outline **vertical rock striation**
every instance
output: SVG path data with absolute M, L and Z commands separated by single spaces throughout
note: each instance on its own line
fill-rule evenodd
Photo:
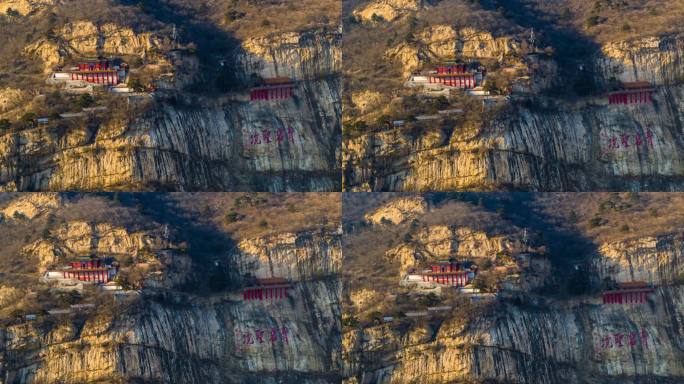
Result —
M 646 280 L 659 286 L 644 304 L 604 305 L 599 294 L 572 299 L 543 299 L 535 304 L 517 305 L 508 300 L 494 303 L 474 314 L 453 312 L 443 321 L 416 323 L 409 329 L 384 325 L 346 331 L 343 340 L 345 355 L 345 374 L 348 383 L 440 383 L 444 382 L 549 383 L 677 383 L 684 380 L 684 370 L 680 362 L 684 357 L 681 343 L 684 330 L 684 289 L 681 285 L 680 259 L 682 242 L 679 235 L 645 238 L 625 242 L 603 244 L 596 258 L 596 271 L 591 278 L 597 279 L 609 276 L 618 281 Z
M 280 235 L 244 240 L 230 257 L 232 264 L 244 267 L 239 273 L 250 272 L 259 277 L 285 276 L 293 280 L 293 287 L 284 300 L 244 301 L 240 290 L 211 294 L 182 293 L 168 289 L 147 289 L 122 313 L 109 313 L 102 307 L 100 316 L 89 316 L 83 323 L 64 321 L 46 331 L 31 323 L 10 326 L 0 347 L 0 356 L 5 356 L 4 374 L 8 383 L 35 383 L 128 382 L 135 380 L 148 382 L 201 383 L 213 382 L 258 383 L 277 383 L 283 380 L 307 383 L 326 383 L 339 381 L 340 358 L 340 306 L 341 285 L 336 277 L 341 257 L 339 233 L 322 231 Z
M 605 86 L 612 81 L 647 80 L 657 87 L 653 104 L 636 105 L 608 105 L 604 97 L 588 97 L 572 103 L 538 97 L 496 114 L 481 128 L 473 129 L 448 125 L 417 136 L 402 129 L 372 133 L 349 139 L 343 143 L 343 161 L 345 189 L 358 191 L 369 190 L 381 191 L 398 190 L 416 191 L 429 190 L 499 190 L 566 191 L 610 190 L 679 190 L 683 188 L 682 115 L 684 108 L 684 90 L 679 83 L 683 69 L 681 36 L 668 36 L 606 45 L 594 65 L 598 82 Z

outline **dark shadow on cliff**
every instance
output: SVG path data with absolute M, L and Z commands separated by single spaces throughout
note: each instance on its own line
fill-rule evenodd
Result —
M 172 105 L 174 109 L 192 113 L 213 103 L 221 104 L 219 97 L 228 92 L 248 93 L 248 88 L 260 81 L 258 75 L 247 71 L 235 60 L 245 54 L 240 40 L 217 25 L 204 19 L 200 15 L 186 16 L 189 10 L 173 2 L 161 0 L 117 0 L 122 4 L 140 9 L 144 13 L 167 26 L 176 26 L 178 46 L 194 45 L 193 51 L 200 63 L 199 74 L 193 83 L 180 92 L 159 90 L 154 98 L 161 102 L 149 113 L 150 119 L 165 112 L 158 105 Z M 341 170 L 335 154 L 341 143 L 341 129 L 336 124 L 334 137 L 328 137 L 323 131 L 313 130 L 318 144 L 325 147 L 329 172 L 307 171 L 300 169 L 282 171 L 244 171 L 249 166 L 243 163 L 252 159 L 243 154 L 239 139 L 231 158 L 210 163 L 211 159 L 193 157 L 179 159 L 190 181 L 181 189 L 192 190 L 246 190 L 265 191 L 272 190 L 274 184 L 283 184 L 282 189 L 308 191 L 312 189 L 341 190 Z M 203 141 L 188 140 L 189 152 L 194 154 L 202 152 Z M 179 185 L 145 185 L 146 190 L 161 190 L 178 191 Z M 317 95 L 306 86 L 303 91 L 311 94 L 305 100 L 321 101 Z M 205 176 L 194 183 L 194 172 L 192 168 L 199 169 Z M 314 178 L 321 178 L 322 187 L 312 186 L 309 181 Z M 226 121 L 231 121 L 233 110 L 227 109 Z M 203 185 L 204 180 L 221 180 L 207 186 Z M 313 121 L 314 127 L 323 125 L 322 121 Z M 250 133 L 259 135 L 260 131 L 252 129 Z M 318 105 L 308 106 L 318 112 Z M 254 116 L 262 120 L 266 114 L 258 115 Z M 314 112 L 313 119 L 319 118 L 319 114 Z M 224 180 L 227 173 L 231 180 Z M 294 98 L 295 103 L 300 102 L 299 98 Z M 236 135 L 243 134 L 237 129 Z M 303 105 L 295 107 L 301 109 Z
M 545 246 L 547 255 L 554 268 L 553 274 L 558 286 L 552 288 L 559 293 L 583 293 L 581 288 L 587 291 L 591 289 L 589 280 L 579 282 L 575 279 L 588 276 L 591 258 L 597 251 L 597 245 L 578 231 L 558 225 L 557 220 L 544 213 L 536 197 L 536 193 L 523 192 L 507 193 L 491 192 L 493 193 L 437 193 L 428 195 L 433 202 L 437 202 L 448 199 L 465 200 L 486 210 L 497 213 L 504 219 L 522 229 L 527 228 L 530 246 Z M 585 283 L 586 287 L 576 287 Z
M 236 247 L 236 241 L 210 223 L 202 221 L 196 214 L 185 210 L 168 197 L 167 193 L 118 193 L 117 198 L 122 205 L 135 208 L 145 215 L 162 225 L 168 225 L 171 242 L 177 245 L 183 243 L 187 243 L 187 251 L 192 260 L 193 279 L 180 289 L 189 292 L 216 292 L 234 289 L 239 286 L 240 281 L 226 256 Z M 111 198 L 113 194 L 104 194 Z
M 119 0 L 121 4 L 136 7 L 146 14 L 167 25 L 174 25 L 177 30 L 177 42 L 181 45 L 195 44 L 194 53 L 199 58 L 201 77 L 190 87 L 189 91 L 203 94 L 224 92 L 245 86 L 237 75 L 240 71 L 233 59 L 239 55 L 241 47 L 240 41 L 231 34 L 209 22 L 192 17 L 188 17 L 179 9 L 171 3 L 160 0 Z
M 547 13 L 536 8 L 533 1 L 525 0 L 493 0 L 486 2 L 491 11 L 495 7 L 501 11 L 504 17 L 512 20 L 524 28 L 530 29 L 534 28 L 538 40 L 537 47 L 542 48 L 550 45 L 554 50 L 553 56 L 558 65 L 561 81 L 566 87 L 557 86 L 552 88 L 550 92 L 557 96 L 570 96 L 574 93 L 579 96 L 585 96 L 595 93 L 597 89 L 593 79 L 593 70 L 592 66 L 594 55 L 600 51 L 600 45 L 594 41 L 588 36 L 580 31 L 561 22 L 559 15 Z

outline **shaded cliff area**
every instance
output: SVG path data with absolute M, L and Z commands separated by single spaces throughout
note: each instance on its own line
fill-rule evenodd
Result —
M 345 276 L 343 323 L 344 367 L 345 383 L 678 383 L 682 381 L 682 285 L 680 215 L 683 201 L 681 194 L 521 194 L 399 194 L 379 200 L 363 195 L 349 196 L 344 203 L 358 208 L 344 219 Z M 448 261 L 477 266 L 475 277 L 464 287 L 424 283 L 406 276 L 420 276 L 422 268 Z M 643 301 L 626 299 L 620 303 L 605 302 L 606 295 L 627 294 L 644 291 Z M 369 244 L 369 238 L 392 239 L 371 249 L 361 244 Z
M 73 2 L 56 1 L 50 5 L 35 1 L 0 3 L 12 10 L 0 17 L 0 28 L 11 38 L 2 49 L 4 75 L 0 78 L 0 161 L 3 170 L 0 182 L 4 190 L 39 191 L 126 191 L 149 190 L 178 191 L 328 191 L 340 189 L 341 87 L 338 75 L 341 67 L 339 12 L 333 1 L 318 5 L 327 11 L 314 17 L 300 4 L 285 1 L 259 5 L 248 2 L 214 2 L 210 6 L 193 1 L 127 1 L 101 0 L 76 7 Z M 59 79 L 77 63 L 99 57 L 107 58 L 120 69 L 119 84 L 111 88 Z M 250 98 L 251 90 L 270 81 L 292 81 L 293 97 L 255 101 Z M 279 18 L 299 17 L 298 22 L 284 25 Z
M 681 149 L 682 31 L 664 21 L 681 15 L 681 5 L 657 2 L 597 2 L 592 9 L 587 2 L 563 1 L 552 6 L 540 1 L 500 1 L 468 5 L 461 2 L 383 1 L 358 2 L 348 11 L 349 43 L 344 45 L 350 65 L 345 71 L 345 113 L 343 151 L 344 185 L 348 191 L 487 191 L 491 190 L 566 191 L 674 191 L 682 189 Z M 477 69 L 484 79 L 473 90 L 445 89 L 433 86 L 423 89 L 411 80 L 443 63 L 456 61 Z M 609 104 L 608 94 L 636 81 L 654 88 L 650 103 Z M 376 47 L 373 57 L 363 48 L 372 44 Z
M 340 381 L 340 297 L 342 288 L 338 278 L 342 260 L 339 225 L 340 201 L 334 194 L 223 194 L 104 194 L 98 195 L 22 194 L 3 201 L 3 219 L 0 231 L 8 246 L 2 253 L 3 262 L 0 310 L 3 326 L 0 335 L 0 376 L 5 383 L 134 383 L 139 382 L 210 383 L 276 383 L 283 382 L 328 383 Z M 70 271 L 64 263 L 83 259 L 105 261 L 117 273 L 108 284 L 78 286 L 74 281 L 54 277 L 54 271 Z M 244 293 L 273 280 L 281 284 L 257 300 Z M 305 222 L 298 220 L 314 214 L 316 219 Z

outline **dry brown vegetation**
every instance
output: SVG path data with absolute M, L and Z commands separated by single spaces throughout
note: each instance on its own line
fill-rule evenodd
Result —
M 119 226 L 132 230 L 139 230 L 152 228 L 154 224 L 150 219 L 146 220 L 140 212 L 133 207 L 125 207 L 105 196 L 89 195 L 81 195 L 71 199 L 60 207 L 47 213 L 42 214 L 32 219 L 18 218 L 5 218 L 0 225 L 0 240 L 4 246 L 0 249 L 0 273 L 16 273 L 23 274 L 32 273 L 37 270 L 35 260 L 19 257 L 22 248 L 38 239 L 49 237 L 51 231 L 68 222 L 83 221 L 91 223 L 109 223 L 115 226 Z M 3 207 L 8 203 L 2 203 Z
M 506 18 L 501 16 L 499 12 L 485 9 L 475 1 L 459 1 L 448 0 L 440 2 L 433 7 L 428 8 L 419 14 L 419 19 L 429 25 L 434 25 L 441 24 L 452 25 L 458 29 L 467 27 L 471 27 L 492 33 L 495 37 L 507 35 L 514 33 L 520 32 L 521 28 Z
M 427 8 L 391 22 L 381 20 L 361 23 L 352 16 L 352 11 L 372 1 L 346 1 L 344 7 L 345 33 L 343 47 L 345 62 L 345 116 L 353 118 L 357 115 L 350 95 L 363 90 L 377 91 L 385 96 L 386 100 L 407 94 L 402 89 L 403 77 L 400 71 L 401 64 L 390 59 L 385 54 L 388 49 L 402 44 L 417 45 L 413 35 L 430 25 L 445 24 L 460 28 L 467 26 L 490 32 L 495 36 L 525 34 L 534 26 L 540 47 L 548 46 L 561 66 L 580 60 L 586 60 L 600 48 L 599 44 L 645 36 L 660 35 L 684 30 L 680 22 L 684 17 L 684 2 L 660 0 L 511 0 L 470 1 L 443 0 L 432 2 Z M 351 136 L 358 133 L 348 128 Z M 370 127 L 375 121 L 365 121 Z M 490 77 L 495 78 L 496 74 L 492 72 Z M 357 131 L 368 131 L 360 127 Z
M 203 269 L 213 273 L 213 264 L 204 262 L 207 257 L 216 257 L 230 251 L 235 242 L 247 237 L 262 236 L 279 233 L 326 229 L 337 230 L 341 219 L 341 195 L 334 193 L 285 193 L 281 194 L 231 193 L 181 193 L 169 194 L 147 193 L 105 193 L 101 194 L 62 194 L 62 205 L 30 219 L 23 217 L 5 218 L 0 223 L 0 240 L 3 244 L 0 254 L 0 295 L 10 297 L 33 290 L 36 295 L 8 306 L 0 305 L 0 323 L 20 321 L 20 314 L 35 313 L 45 309 L 65 306 L 85 300 L 102 304 L 102 297 L 94 290 L 82 296 L 71 293 L 63 295 L 49 292 L 47 285 L 38 283 L 40 276 L 36 260 L 22 256 L 22 248 L 42 238 L 49 239 L 54 230 L 68 223 L 82 221 L 93 224 L 106 223 L 132 231 L 149 230 L 161 235 L 164 224 L 168 224 L 170 242 L 177 245 L 195 261 L 194 272 L 201 276 Z M 144 267 L 130 268 L 134 255 L 117 255 L 117 259 L 122 265 L 121 278 L 134 282 L 144 280 Z M 0 208 L 7 207 L 19 194 L 0 194 Z M 135 257 L 155 257 L 154 251 L 141 250 Z M 201 289 L 202 281 L 191 286 L 178 289 Z
M 411 196 L 414 194 L 408 193 L 393 192 L 383 193 L 362 193 L 347 193 L 343 194 L 343 218 L 345 223 L 363 220 L 364 215 L 368 212 L 384 204 L 389 201 L 403 197 Z
M 84 221 L 92 224 L 105 223 L 126 228 L 130 231 L 148 229 L 156 224 L 148 218 L 145 218 L 136 207 L 124 207 L 111 195 L 62 195 L 64 203 L 56 209 L 51 209 L 31 219 L 18 216 L 10 218 L 5 216 L 0 224 L 0 240 L 4 246 L 0 249 L 0 288 L 5 285 L 5 293 L 10 289 L 19 289 L 22 298 L 4 307 L 0 307 L 0 322 L 11 322 L 18 321 L 21 314 L 40 314 L 42 310 L 53 308 L 63 308 L 69 305 L 86 301 L 100 303 L 112 300 L 93 289 L 89 288 L 84 296 L 73 293 L 53 293 L 47 285 L 39 283 L 40 276 L 36 258 L 25 257 L 22 253 L 23 248 L 41 239 L 49 239 L 52 235 L 52 231 L 70 222 Z M 0 194 L 0 206 L 4 207 L 20 194 Z M 34 292 L 29 296 L 25 296 L 28 291 Z
M 485 10 L 477 4 L 454 0 L 440 1 L 437 5 L 390 23 L 382 21 L 374 23 L 359 23 L 351 16 L 352 4 L 345 4 L 345 33 L 343 43 L 343 51 L 345 59 L 345 72 L 347 83 L 345 91 L 354 92 L 363 89 L 385 92 L 399 88 L 405 79 L 402 79 L 398 64 L 386 58 L 384 54 L 387 49 L 403 43 L 413 43 L 413 34 L 430 26 L 442 24 L 451 25 L 457 28 L 470 27 L 490 32 L 495 36 L 516 33 L 520 29 L 508 20 L 499 16 L 496 12 Z M 361 6 L 360 2 L 355 2 L 355 7 Z
M 416 219 L 422 224 L 431 225 L 465 226 L 492 234 L 508 234 L 517 231 L 516 227 L 496 213 L 488 211 L 482 207 L 464 200 L 462 195 L 458 193 L 434 193 L 421 195 L 431 202 L 430 210 Z M 417 196 L 413 193 L 355 193 L 344 195 L 344 224 L 363 220 L 364 214 L 374 210 L 394 200 L 404 197 Z M 391 226 L 384 228 L 391 230 Z
M 492 236 L 496 235 L 511 234 L 519 232 L 519 229 L 498 214 L 494 212 L 487 211 L 480 207 L 466 202 L 456 201 L 449 201 L 436 207 L 421 218 L 421 222 L 427 225 L 444 225 L 460 227 L 467 227 L 479 231 L 485 232 Z
M 160 229 L 161 223 L 158 218 L 173 224 L 181 224 L 180 218 L 164 214 L 177 209 L 189 220 L 223 231 L 234 240 L 279 233 L 322 229 L 337 230 L 341 221 L 341 196 L 334 193 L 296 193 L 270 194 L 218 193 L 183 193 L 159 195 L 161 204 L 155 203 L 153 194 L 108 194 L 95 194 L 62 195 L 66 201 L 59 207 L 32 219 L 20 218 L 5 218 L 0 225 L 0 236 L 3 246 L 0 250 L 0 273 L 32 274 L 37 270 L 34 261 L 19 257 L 22 248 L 42 237 L 50 237 L 50 231 L 70 222 L 107 223 L 133 231 Z M 6 206 L 16 194 L 2 194 L 0 206 Z M 182 227 L 172 227 L 171 231 L 184 231 Z M 237 215 L 231 218 L 227 218 L 231 212 Z
M 440 225 L 458 227 L 465 227 L 485 232 L 492 236 L 518 233 L 522 231 L 502 217 L 499 213 L 488 211 L 477 203 L 463 201 L 461 194 L 423 194 L 431 202 L 429 210 L 414 220 L 397 225 L 369 225 L 363 223 L 363 215 L 398 198 L 416 195 L 404 193 L 390 193 L 376 194 L 357 193 L 344 195 L 344 220 L 345 234 L 343 238 L 345 284 L 348 291 L 355 291 L 364 289 L 396 295 L 396 299 L 376 303 L 365 310 L 363 314 L 356 314 L 365 325 L 372 319 L 365 318 L 378 311 L 385 315 L 395 315 L 400 312 L 408 310 L 424 309 L 426 298 L 408 294 L 409 290 L 399 287 L 400 276 L 398 263 L 389 261 L 386 255 L 387 251 L 401 244 L 410 244 L 414 242 L 412 234 L 424 227 Z M 448 293 L 432 304 L 470 307 L 465 304 L 462 295 Z
M 159 225 L 151 220 L 140 212 L 140 209 L 136 207 L 124 206 L 117 201 L 118 197 L 114 194 L 95 195 L 89 194 L 82 194 L 66 203 L 66 204 L 55 211 L 56 221 L 61 223 L 75 221 L 83 221 L 95 223 L 108 223 L 126 228 L 131 231 L 154 228 Z
M 670 33 L 682 32 L 684 28 L 681 22 L 684 18 L 684 3 L 680 1 L 664 0 L 557 0 L 553 1 L 539 0 L 530 0 L 536 7 L 554 19 L 556 23 L 570 26 L 585 33 L 600 43 L 629 39 L 644 36 L 660 35 Z
M 419 298 L 409 296 L 407 289 L 399 287 L 399 266 L 386 260 L 386 251 L 400 244 L 412 244 L 414 239 L 407 235 L 424 226 L 447 225 L 467 227 L 486 232 L 491 235 L 521 233 L 522 226 L 528 227 L 531 244 L 541 252 L 547 252 L 551 262 L 578 262 L 589 259 L 598 246 L 608 242 L 679 233 L 684 225 L 684 193 L 572 193 L 454 194 L 437 193 L 424 195 L 431 203 L 430 210 L 412 222 L 395 225 L 362 225 L 363 214 L 407 194 L 354 194 L 345 196 L 344 207 L 345 234 L 343 238 L 346 289 L 350 292 L 365 289 L 392 295 L 392 299 L 374 304 L 365 309 L 357 318 L 366 325 L 375 312 L 391 315 L 406 308 L 422 308 Z M 493 288 L 503 276 L 511 273 L 507 269 L 516 268 L 512 260 L 503 258 L 475 261 L 482 267 L 477 284 Z M 460 305 L 457 297 L 443 297 L 439 302 Z M 555 271 L 557 280 L 564 279 L 562 267 Z M 577 246 L 562 241 L 578 242 Z M 583 247 L 585 243 L 595 246 Z
M 404 236 L 410 232 L 410 223 L 382 226 L 366 225 L 363 218 L 365 214 L 374 210 L 386 203 L 404 196 L 408 196 L 412 194 L 402 193 L 355 193 L 353 194 L 344 194 L 343 210 L 343 219 L 345 231 L 342 242 L 344 262 L 345 266 L 344 271 L 345 279 L 350 289 L 356 290 L 366 288 L 386 287 L 391 291 L 398 289 L 399 270 L 397 263 L 387 263 L 385 256 L 386 252 L 404 241 Z
M 340 22 L 341 5 L 340 1 L 330 0 L 304 0 L 300 1 L 288 0 L 262 0 L 258 1 L 248 0 L 169 0 L 173 5 L 187 9 L 190 17 L 198 17 L 218 25 L 239 39 L 269 35 L 276 35 L 288 32 L 309 30 L 315 28 L 321 28 L 336 29 Z
M 402 71 L 402 63 L 388 56 L 385 52 L 405 44 L 427 50 L 431 47 L 421 47 L 422 42 L 416 41 L 415 36 L 429 26 L 440 25 L 450 25 L 457 29 L 468 27 L 490 32 L 495 37 L 520 33 L 523 29 L 501 15 L 498 11 L 485 9 L 476 2 L 446 0 L 431 2 L 431 6 L 390 22 L 379 20 L 361 23 L 351 12 L 369 2 L 346 2 L 344 7 L 345 33 L 343 37 L 344 73 L 345 86 L 343 95 L 345 120 L 342 134 L 348 139 L 371 132 L 388 128 L 383 122 L 390 120 L 406 120 L 406 125 L 400 129 L 413 138 L 421 137 L 429 130 L 458 131 L 479 127 L 483 119 L 482 109 L 478 100 L 460 95 L 458 91 L 452 92 L 449 98 L 443 97 L 436 99 L 416 95 L 414 90 L 403 89 L 403 83 L 407 80 Z M 361 91 L 379 92 L 384 99 L 381 107 L 361 113 L 352 102 L 352 95 Z M 414 122 L 416 115 L 436 113 L 437 109 L 455 109 L 464 109 L 466 113 L 438 122 Z M 483 60 L 482 64 L 489 66 L 488 60 Z M 496 115 L 495 111 L 489 111 L 489 115 Z
M 408 224 L 404 224 L 391 227 L 373 227 L 360 230 L 350 235 L 344 236 L 342 244 L 345 263 L 344 273 L 352 279 L 355 288 L 383 286 L 385 282 L 390 286 L 397 286 L 399 277 L 399 267 L 397 263 L 388 263 L 385 256 L 387 251 L 403 242 L 403 237 L 409 230 Z
M 198 56 L 203 64 L 208 64 L 215 68 L 217 61 L 229 58 L 241 39 L 270 35 L 276 36 L 286 32 L 319 29 L 336 29 L 340 23 L 341 6 L 339 1 L 314 1 L 270 0 L 266 1 L 238 0 L 94 0 L 90 1 L 63 1 L 51 7 L 23 16 L 12 12 L 0 15 L 0 34 L 5 38 L 0 46 L 0 88 L 12 87 L 21 89 L 27 102 L 37 96 L 47 96 L 44 103 L 38 98 L 9 112 L 0 114 L 0 118 L 7 119 L 14 130 L 21 130 L 31 126 L 22 122 L 21 116 L 33 114 L 39 117 L 54 116 L 74 107 L 73 98 L 58 93 L 58 87 L 46 86 L 41 58 L 25 53 L 25 47 L 38 41 L 59 42 L 65 40 L 60 31 L 66 24 L 79 21 L 89 21 L 96 25 L 110 23 L 130 28 L 135 32 L 152 32 L 170 42 L 174 30 L 179 44 Z M 205 71 L 204 75 L 196 78 L 196 83 L 186 88 L 186 92 L 209 93 L 230 89 L 239 85 L 233 76 L 216 74 L 212 71 Z M 132 65 L 132 75 L 145 86 L 154 87 L 153 78 L 141 70 L 142 60 L 139 56 L 119 57 Z M 85 122 L 75 121 L 54 124 L 61 134 L 73 125 L 84 126 Z M 110 108 L 109 115 L 120 108 L 112 98 L 97 97 Z M 147 59 L 164 56 L 167 52 L 147 52 Z M 126 110 L 131 119 L 138 116 L 140 111 Z M 87 124 L 104 126 L 103 121 L 94 121 Z M 77 61 L 78 52 L 70 52 Z M 3 128 L 8 124 L 3 120 Z M 52 93 L 58 97 L 49 97 Z
M 345 264 L 344 273 L 356 289 L 374 286 L 397 286 L 398 265 L 386 262 L 385 253 L 390 249 L 404 241 L 404 236 L 411 231 L 410 223 L 383 226 L 365 225 L 364 220 L 364 215 L 393 200 L 403 197 L 413 195 L 406 193 L 355 193 L 351 194 L 344 194 L 343 209 L 343 221 L 345 229 L 345 234 L 342 241 Z
M 189 215 L 196 215 L 197 220 L 208 221 L 220 228 L 236 240 L 258 236 L 280 233 L 322 229 L 336 229 L 341 223 L 341 216 L 342 204 L 340 194 L 333 193 L 179 193 L 173 193 L 172 199 L 178 201 L 181 207 L 187 211 Z
M 583 235 L 588 237 L 598 244 L 610 241 L 624 240 L 647 236 L 667 234 L 680 231 L 684 224 L 684 194 L 680 193 L 549 193 L 539 195 L 537 199 L 544 212 L 556 219 L 556 224 L 579 230 Z
M 81 119 L 59 120 L 58 114 L 66 112 L 80 112 L 83 106 L 78 100 L 80 96 L 70 96 L 61 91 L 59 86 L 46 86 L 42 60 L 36 55 L 31 55 L 25 52 L 25 46 L 41 41 L 56 43 L 64 39 L 60 32 L 66 24 L 86 20 L 98 25 L 110 23 L 130 28 L 136 32 L 155 31 L 161 35 L 170 34 L 170 26 L 141 11 L 139 6 L 126 6 L 117 1 L 109 0 L 94 0 L 86 2 L 66 1 L 54 6 L 26 16 L 14 15 L 0 15 L 0 34 L 8 38 L 0 46 L 0 88 L 6 87 L 22 89 L 26 103 L 17 103 L 18 107 L 0 114 L 0 118 L 9 120 L 11 131 L 18 131 L 34 127 L 36 117 L 49 117 L 51 121 L 45 128 L 51 135 L 62 136 L 74 128 L 87 130 L 99 126 L 104 127 L 108 121 L 134 119 L 139 111 L 127 108 L 125 98 L 103 93 L 93 94 L 93 106 L 107 106 L 109 111 Z M 79 60 L 77 52 L 71 60 L 66 61 Z M 120 57 L 128 61 L 135 57 Z
M 164 24 L 143 13 L 137 7 L 123 6 L 114 0 L 94 0 L 86 2 L 67 1 L 35 15 L 21 16 L 0 15 L 0 33 L 3 37 L 3 44 L 0 44 L 0 86 L 20 83 L 24 90 L 32 91 L 31 86 L 44 85 L 40 59 L 23 54 L 24 47 L 38 40 L 45 39 L 52 41 L 59 41 L 58 31 L 68 22 L 87 20 L 99 25 L 109 23 L 130 27 L 135 31 L 141 31 L 160 30 L 165 28 Z

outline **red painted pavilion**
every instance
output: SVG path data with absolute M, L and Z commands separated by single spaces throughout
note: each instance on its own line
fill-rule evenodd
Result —
M 116 69 L 112 69 L 108 60 L 92 60 L 90 61 L 82 62 L 78 64 L 78 71 L 71 71 L 71 80 L 80 80 L 96 84 L 116 85 L 119 81 L 118 72 Z
M 91 259 L 89 260 L 74 261 L 69 263 L 69 269 L 62 270 L 63 278 L 75 279 L 80 281 L 93 282 L 99 284 L 104 284 L 110 281 L 112 277 L 116 274 L 116 268 L 109 267 L 100 259 Z
M 629 282 L 627 283 L 619 283 L 617 289 L 606 291 L 602 293 L 603 304 L 641 304 L 645 303 L 651 293 L 655 291 L 644 282 Z
M 470 280 L 468 271 L 450 271 L 446 272 L 430 272 L 421 274 L 424 282 L 434 282 L 440 284 L 449 285 L 457 287 L 461 287 L 467 285 Z
M 451 272 L 460 271 L 461 269 L 461 265 L 454 259 L 450 260 L 445 260 L 439 261 L 437 265 L 432 265 L 431 270 L 432 268 L 432 272 Z
M 263 278 L 261 279 L 256 279 L 254 285 L 244 288 L 243 293 L 243 299 L 246 301 L 261 300 L 278 300 L 286 298 L 288 293 L 288 289 L 292 287 L 288 280 L 283 278 Z
M 652 103 L 652 95 L 656 92 L 649 82 L 639 81 L 641 82 L 632 82 L 622 83 L 622 89 L 609 93 L 608 97 L 609 99 L 609 104 L 613 105 L 620 104 L 643 104 Z
M 466 65 L 464 64 L 445 64 L 443 65 L 438 66 L 434 69 L 436 70 L 438 74 L 462 74 L 466 72 Z
M 457 262 L 455 258 L 448 260 L 442 260 L 437 263 L 432 265 L 430 271 L 419 273 L 421 275 L 424 282 L 431 282 L 458 287 L 466 286 L 474 275 L 473 270 L 465 270 L 461 263 Z
M 448 73 L 440 74 L 436 74 L 428 75 L 428 82 L 431 83 L 442 84 L 446 86 L 461 88 L 466 89 L 470 89 L 475 88 L 476 82 L 475 75 L 471 73 Z
M 260 86 L 252 88 L 250 92 L 250 101 L 254 101 L 278 99 L 288 99 L 293 96 L 296 85 L 290 78 L 284 77 L 277 77 L 277 78 L 264 79 L 264 84 Z
M 100 60 L 91 60 L 84 62 L 79 63 L 78 66 L 79 71 L 88 71 L 103 70 L 107 70 L 111 69 L 109 61 L 105 59 Z

